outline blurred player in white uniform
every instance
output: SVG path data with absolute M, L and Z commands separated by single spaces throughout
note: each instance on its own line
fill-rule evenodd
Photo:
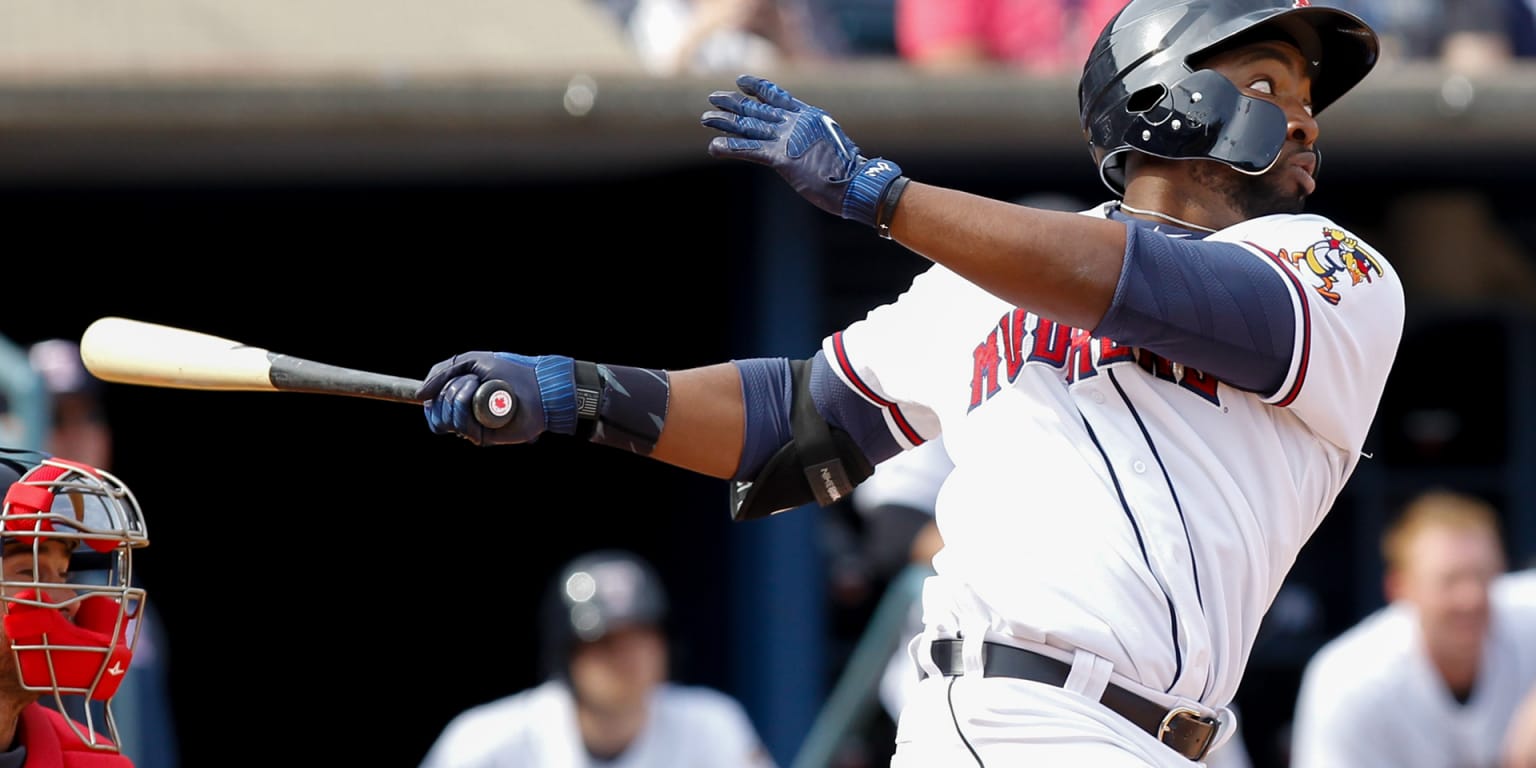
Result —
M 909 565 L 932 572 L 932 557 L 943 543 L 933 519 L 938 490 L 953 467 L 940 439 L 934 439 L 917 448 L 897 455 L 877 466 L 873 474 L 856 488 L 850 500 L 855 511 L 868 520 L 880 517 L 921 517 L 926 519 L 911 537 L 907 547 Z M 912 661 L 906 644 L 902 643 L 888 664 L 880 681 L 879 698 L 887 714 L 895 721 L 913 686 L 919 681 L 918 669 Z M 915 602 L 910 611 L 907 636 L 914 636 L 922 630 L 920 602 Z
M 715 689 L 669 683 L 669 647 L 664 627 L 667 599 L 661 581 L 651 566 L 632 552 L 602 549 L 573 559 L 559 574 L 544 607 L 544 654 L 550 677 L 539 686 L 467 710 L 450 721 L 420 765 L 427 768 L 775 768 L 746 713 L 737 700 Z
M 1500 768 L 1536 768 L 1536 683 L 1532 683 L 1521 705 L 1512 718 L 1502 745 L 1503 762 Z M 1518 606 L 1522 609 L 1536 610 L 1536 562 L 1525 569 L 1502 577 L 1495 585 L 1495 603 Z
M 486 445 L 528 444 L 548 432 L 605 445 L 734 482 L 732 514 L 741 521 L 842 498 L 886 459 L 942 435 L 955 466 L 938 493 L 936 519 L 944 543 L 922 592 L 924 630 L 912 653 L 922 672 L 898 722 L 892 768 L 1024 765 L 1187 768 L 1233 735 L 1230 709 L 1263 617 L 1294 563 L 1357 467 L 1403 333 L 1404 291 L 1387 258 L 1341 224 L 1303 210 L 1318 182 L 1320 114 L 1364 78 L 1377 61 L 1376 34 L 1356 16 L 1299 0 L 1131 0 L 1097 40 L 1079 82 L 1081 129 L 1096 172 L 1115 198 L 1080 213 L 1044 210 L 923 183 L 889 158 L 867 156 L 831 115 L 759 76 L 737 77 L 737 90 L 712 92 L 700 124 L 715 130 L 709 154 L 767 166 L 820 210 L 866 226 L 934 262 L 907 290 L 798 358 L 764 357 L 672 370 L 495 351 L 466 351 L 433 365 L 418 391 L 429 430 Z M 453 328 L 456 301 L 483 302 L 472 279 L 446 266 L 432 275 L 442 300 L 437 328 Z M 487 380 L 505 382 L 519 406 L 500 419 L 475 405 Z M 544 300 L 543 287 L 530 285 L 506 301 Z M 763 207 L 762 226 L 784 226 Z
M 1293 768 L 1497 768 L 1511 719 L 1536 680 L 1536 580 L 1531 572 L 1505 573 L 1504 549 L 1494 508 L 1487 501 L 1464 493 L 1436 490 L 1415 497 L 1383 537 L 1387 604 L 1320 648 L 1307 665 L 1297 697 L 1292 746 Z

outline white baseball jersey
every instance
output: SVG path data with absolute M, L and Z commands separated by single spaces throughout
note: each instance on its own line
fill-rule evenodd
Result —
M 852 496 L 853 507 L 861 512 L 885 504 L 899 504 L 933 513 L 939 489 L 954 466 L 943 446 L 943 435 L 911 450 L 905 451 L 879 464 L 872 475 L 856 488 Z M 900 643 L 888 662 L 878 684 L 878 696 L 888 716 L 896 721 L 921 680 L 910 643 Z M 1251 768 L 1252 762 L 1239 729 L 1234 727 L 1225 741 L 1204 759 L 1205 768 Z M 907 637 L 921 630 L 921 605 L 916 601 L 908 619 Z
M 1412 605 L 1397 603 L 1383 607 L 1320 648 L 1307 665 L 1298 693 L 1292 740 L 1292 766 L 1298 768 L 1496 768 L 1505 731 L 1514 712 L 1536 679 L 1536 571 L 1521 576 L 1503 576 L 1492 591 L 1492 622 L 1483 649 L 1483 660 L 1471 696 L 1463 705 L 1455 699 L 1423 649 L 1421 632 Z M 1516 583 L 1520 578 L 1527 583 L 1522 591 Z
M 421 764 L 421 768 L 678 768 L 775 768 L 741 704 L 722 692 L 704 687 L 663 684 L 652 695 L 650 720 L 625 753 L 610 761 L 596 761 L 585 751 L 576 721 L 576 706 L 567 683 L 552 680 L 530 689 L 467 710 L 450 721 Z
M 907 448 L 942 434 L 954 468 L 938 495 L 936 517 L 945 545 L 924 588 L 924 621 L 929 637 L 961 635 L 1024 646 L 1070 662 L 1088 655 L 1111 667 L 1111 681 L 1165 705 L 1184 704 L 1214 716 L 1233 699 L 1261 620 L 1301 548 L 1328 511 L 1357 464 L 1403 331 L 1403 293 L 1395 272 L 1377 250 L 1319 215 L 1272 215 L 1237 224 L 1206 238 L 1239 244 L 1291 286 L 1295 345 L 1287 377 L 1274 393 L 1243 392 L 1171 360 L 1058 324 L 1002 301 L 937 264 L 918 276 L 902 295 L 824 341 L 823 350 L 844 382 L 884 410 L 889 431 Z M 1112 203 L 1082 213 L 1106 217 Z
M 954 465 L 944 448 L 941 436 L 910 450 L 898 454 L 877 465 L 873 473 L 855 488 L 851 496 L 851 503 L 856 511 L 865 514 L 885 504 L 898 504 L 933 514 L 939 489 Z

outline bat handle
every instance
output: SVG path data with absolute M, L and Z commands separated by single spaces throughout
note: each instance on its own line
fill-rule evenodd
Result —
M 509 423 L 516 414 L 519 404 L 516 396 L 507 382 L 499 379 L 488 379 L 481 383 L 475 393 L 473 401 L 473 411 L 477 421 L 484 427 L 490 429 L 498 429 Z

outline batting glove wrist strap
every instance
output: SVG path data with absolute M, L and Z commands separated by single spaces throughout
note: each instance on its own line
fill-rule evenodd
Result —
M 573 358 L 556 355 L 541 355 L 532 360 L 543 408 L 547 431 L 568 435 L 575 434 L 577 427 L 577 403 Z M 510 353 L 497 353 L 499 357 L 506 356 Z
M 590 424 L 590 441 L 647 456 L 653 451 L 664 425 L 670 401 L 670 376 L 666 370 L 602 364 L 592 365 L 598 384 L 595 421 Z M 590 374 L 582 370 L 588 364 L 578 363 L 578 384 Z
M 882 202 L 886 191 L 894 181 L 902 176 L 902 170 L 899 165 L 883 158 L 875 158 L 861 162 L 851 181 L 843 201 L 842 217 L 876 228 Z

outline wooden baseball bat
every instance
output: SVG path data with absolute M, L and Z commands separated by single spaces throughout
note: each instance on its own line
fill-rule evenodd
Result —
M 90 323 L 79 342 L 82 361 L 89 372 L 104 381 L 159 387 L 201 390 L 298 392 L 335 395 L 420 404 L 415 394 L 423 381 L 315 362 L 193 330 L 116 317 L 102 317 Z M 514 416 L 519 403 L 507 382 L 492 378 L 478 387 L 473 404 L 476 420 L 489 429 L 506 425 Z

